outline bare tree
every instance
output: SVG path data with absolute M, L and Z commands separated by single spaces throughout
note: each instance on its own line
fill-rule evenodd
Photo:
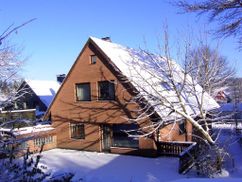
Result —
M 150 130 L 147 135 L 168 124 L 177 124 L 184 120 L 200 133 L 205 142 L 210 145 L 214 145 L 215 141 L 210 134 L 209 122 L 218 120 L 220 116 L 214 114 L 213 110 L 219 107 L 215 101 L 211 98 L 204 88 L 199 85 L 197 80 L 190 76 L 192 70 L 190 66 L 192 64 L 189 58 L 190 46 L 186 46 L 185 54 L 183 58 L 183 62 L 187 63 L 183 70 L 171 57 L 169 47 L 168 33 L 165 32 L 164 56 L 152 54 L 147 51 L 143 50 L 136 51 L 132 49 L 129 49 L 130 55 L 134 56 L 125 63 L 129 65 L 129 75 L 127 82 L 131 82 L 137 90 L 137 95 L 132 99 L 137 103 L 141 104 L 143 109 L 137 111 L 138 115 L 137 117 L 129 120 L 133 122 L 139 122 L 148 117 L 159 116 L 157 119 L 159 121 L 152 124 L 153 130 Z M 217 67 L 215 66 L 209 68 L 205 74 L 217 71 Z M 205 83 L 209 82 L 210 77 L 205 77 L 204 80 Z M 197 69 L 204 69 L 200 65 Z M 188 133 L 189 137 L 193 135 L 192 133 Z M 213 120 L 211 117 L 213 114 Z M 200 137 L 198 134 L 196 137 Z M 211 87 L 210 83 L 208 86 Z
M 0 36 L 0 44 L 1 46 L 3 42 L 7 40 L 8 37 L 12 34 L 16 32 L 23 27 L 32 22 L 36 20 L 36 18 L 32 18 L 34 19 L 31 19 L 17 26 L 16 26 L 13 24 L 12 24 L 5 29 Z
M 231 100 L 229 101 L 235 103 L 237 102 L 238 103 L 242 102 L 242 78 L 234 77 L 232 78 L 231 78 L 226 81 L 226 85 L 228 85 L 228 89 L 227 87 L 226 91 L 228 94 Z
M 35 19 L 32 19 L 18 26 L 14 26 L 13 24 L 6 28 L 6 29 L 0 36 L 0 108 L 4 107 L 12 103 L 16 98 L 16 89 L 10 90 L 8 87 L 19 79 L 19 75 L 18 74 L 23 64 L 23 62 L 20 58 L 20 52 L 15 49 L 15 47 L 10 45 L 8 41 L 9 36 L 27 24 L 33 21 Z M 4 132 L 4 130 L 1 130 L 0 144 L 1 144 L 1 149 L 2 149 L 5 149 L 8 144 L 8 142 L 13 143 L 13 139 L 15 140 L 14 134 L 11 132 Z M 1 129 L 8 123 L 16 122 L 14 121 L 7 121 L 7 122 L 0 125 Z M 4 152 L 1 150 L 1 154 Z
M 39 154 L 32 156 L 29 150 L 28 146 L 22 146 L 24 143 L 35 138 L 37 134 L 31 133 L 30 135 L 23 137 L 17 137 L 16 130 L 15 132 L 14 124 L 19 124 L 21 123 L 30 124 L 30 120 L 21 119 L 17 119 L 11 120 L 11 119 L 3 123 L 0 123 L 0 163 L 1 167 L 0 172 L 0 177 L 1 181 L 41 181 L 45 180 L 50 181 L 70 181 L 74 174 L 70 173 L 66 173 L 55 176 L 51 176 L 51 173 L 47 172 L 46 167 L 39 164 L 44 144 L 43 146 L 42 144 Z M 22 97 L 30 91 L 27 89 L 18 89 L 14 85 L 21 78 L 19 74 L 23 65 L 24 61 L 20 57 L 20 52 L 14 46 L 10 45 L 8 41 L 8 37 L 26 25 L 35 20 L 36 19 L 32 19 L 18 26 L 10 25 L 0 36 L 0 108 L 5 107 L 12 104 L 17 100 Z M 19 156 L 23 155 L 23 163 L 20 162 L 20 159 L 14 160 L 17 157 L 21 157 Z
M 29 151 L 26 152 L 27 148 L 21 148 L 20 145 L 27 141 L 32 137 L 17 138 L 14 132 L 14 128 L 8 129 L 7 126 L 8 124 L 23 122 L 27 123 L 30 121 L 15 119 L 17 120 L 11 120 L 0 124 L 0 157 L 3 158 L 0 162 L 2 167 L 0 170 L 0 177 L 2 181 L 12 180 L 17 181 L 32 181 L 33 179 L 40 180 L 45 178 L 50 174 L 45 174 L 42 170 L 37 167 L 39 160 L 40 155 L 37 155 L 35 162 L 33 157 L 29 157 Z M 20 57 L 20 51 L 16 49 L 16 47 L 10 44 L 8 41 L 9 36 L 17 31 L 21 28 L 34 20 L 34 18 L 18 26 L 10 25 L 0 36 L 0 108 L 2 108 L 12 104 L 16 99 L 22 96 L 17 94 L 17 90 L 14 86 L 19 79 L 20 78 L 19 73 L 23 65 L 23 61 Z M 14 161 L 14 158 L 21 153 L 25 153 L 23 165 L 20 165 L 19 162 Z
M 241 28 L 242 22 L 242 1 L 240 0 L 209 0 L 195 1 L 189 2 L 186 0 L 176 0 L 174 4 L 174 2 L 171 3 L 179 7 L 185 12 L 190 13 L 194 12 L 199 14 L 197 15 L 201 15 L 206 13 L 209 14 L 209 22 L 217 22 L 219 26 L 219 28 L 214 32 L 216 36 L 223 37 L 233 36 L 238 38 L 239 47 L 241 50 L 242 38 L 242 26 Z
M 199 46 L 190 50 L 188 54 L 188 59 L 186 63 L 185 64 L 187 69 L 189 69 L 190 74 L 195 81 L 208 93 L 213 96 L 223 87 L 223 88 L 228 87 L 228 80 L 233 77 L 235 73 L 234 69 L 230 67 L 226 59 L 222 56 L 220 54 L 217 49 L 212 49 L 208 44 L 204 44 L 200 42 Z
M 1 107 L 4 107 L 9 104 L 12 103 L 16 94 L 16 89 L 13 88 L 11 91 L 10 89 L 14 83 L 20 79 L 20 77 L 18 74 L 21 69 L 22 65 L 23 65 L 23 61 L 19 59 L 19 53 L 14 50 L 13 49 L 11 46 L 5 45 L 7 46 L 1 46 L 2 48 L 0 51 L 0 96 L 2 97 L 1 100 Z
M 180 62 L 185 63 L 183 67 L 179 65 L 172 59 L 167 29 L 164 34 L 164 39 L 162 49 L 159 54 L 153 54 L 145 50 L 136 50 L 122 47 L 118 49 L 126 51 L 120 53 L 121 60 L 126 65 L 126 69 L 121 67 L 121 71 L 127 76 L 123 78 L 126 83 L 131 83 L 131 87 L 136 89 L 132 102 L 137 103 L 142 107 L 134 111 L 137 115 L 131 118 L 126 118 L 130 122 L 139 124 L 151 118 L 153 122 L 140 128 L 136 135 L 131 133 L 130 136 L 136 137 L 145 136 L 150 136 L 158 131 L 161 139 L 164 138 L 169 140 L 177 130 L 177 125 L 184 123 L 186 140 L 198 141 L 198 156 L 192 159 L 200 173 L 207 176 L 211 176 L 215 173 L 221 171 L 222 164 L 228 154 L 225 150 L 221 149 L 217 144 L 219 132 L 213 133 L 211 129 L 211 124 L 222 121 L 230 116 L 221 116 L 217 110 L 219 106 L 213 98 L 209 96 L 214 87 L 214 82 L 225 79 L 229 74 L 219 74 L 219 70 L 222 69 L 222 63 L 215 62 L 205 68 L 202 61 L 198 64 L 194 64 L 193 56 L 199 56 L 191 54 L 195 48 L 189 43 L 186 44 L 183 56 L 179 56 Z M 164 126 L 168 129 L 163 133 L 160 132 Z M 198 85 L 200 80 L 205 84 L 202 86 Z M 216 75 L 216 81 L 211 79 Z M 190 75 L 197 73 L 197 77 Z M 192 130 L 188 128 L 192 125 Z M 116 55 L 115 58 L 120 57 Z
M 0 36 L 0 109 L 1 107 L 5 107 L 8 105 L 13 103 L 13 101 L 17 99 L 16 96 L 20 98 L 20 95 L 17 95 L 16 93 L 17 89 L 12 86 L 17 83 L 20 79 L 21 78 L 19 74 L 23 65 L 24 61 L 24 60 L 21 59 L 20 54 L 21 56 L 21 51 L 14 46 L 10 44 L 8 40 L 9 36 L 16 32 L 21 28 L 35 20 L 36 19 L 32 19 L 20 25 L 16 26 L 13 24 L 6 28 L 6 29 Z

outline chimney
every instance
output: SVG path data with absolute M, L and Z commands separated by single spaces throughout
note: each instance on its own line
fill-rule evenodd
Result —
M 112 42 L 110 37 L 104 37 L 102 38 L 101 39 L 108 42 Z
M 66 74 L 61 74 L 57 75 L 57 82 L 62 83 L 66 76 Z

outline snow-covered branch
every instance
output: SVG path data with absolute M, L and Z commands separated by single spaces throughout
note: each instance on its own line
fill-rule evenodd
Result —
M 149 51 L 128 49 L 129 53 L 132 58 L 125 62 L 129 67 L 128 76 L 125 82 L 129 82 L 137 89 L 137 93 L 131 102 L 139 103 L 141 107 L 135 118 L 128 118 L 129 121 L 138 123 L 151 118 L 156 121 L 153 121 L 150 128 L 147 132 L 149 135 L 168 124 L 184 121 L 191 124 L 202 136 L 209 144 L 214 144 L 214 141 L 210 134 L 210 123 L 225 119 L 225 116 L 222 117 L 214 112 L 219 106 L 216 102 L 210 95 L 212 93 L 218 82 L 222 82 L 233 74 L 233 70 L 223 70 L 225 67 L 225 61 L 219 57 L 214 52 L 213 59 L 207 51 L 201 51 L 201 54 L 191 54 L 191 47 L 187 46 L 186 55 L 182 58 L 185 65 L 183 68 L 174 61 L 170 56 L 170 52 L 167 37 L 165 37 L 166 42 L 164 48 L 164 56 L 150 53 Z M 198 58 L 203 61 L 194 61 L 195 57 Z M 210 60 L 214 60 L 211 64 Z

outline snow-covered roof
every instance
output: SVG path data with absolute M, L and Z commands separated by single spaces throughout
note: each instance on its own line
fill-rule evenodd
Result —
M 221 104 L 220 109 L 220 111 L 225 112 L 233 112 L 237 111 L 242 112 L 242 103 L 224 103 L 226 104 Z
M 14 113 L 18 113 L 22 112 L 20 113 L 29 112 L 33 112 L 37 110 L 35 109 L 24 109 L 22 110 L 14 110 L 8 111 L 10 110 L 4 111 L 0 111 L 2 113 L 11 113 L 9 112 Z
M 164 85 L 161 84 L 161 80 L 156 78 L 155 74 L 163 76 L 165 81 L 167 76 L 164 75 L 168 73 L 160 71 L 152 65 L 147 65 L 151 63 L 147 60 L 151 59 L 160 62 L 164 62 L 165 58 L 157 55 L 151 54 L 147 54 L 147 52 L 141 50 L 137 50 L 130 48 L 114 43 L 93 37 L 89 37 L 103 52 L 110 60 L 116 69 L 126 76 L 130 82 L 134 85 L 139 92 L 143 91 L 140 85 L 147 91 L 153 95 L 158 94 L 153 90 L 156 90 L 163 94 L 166 94 L 171 102 L 176 102 L 177 98 L 174 93 L 174 91 L 170 91 L 164 92 Z M 196 98 L 191 93 L 191 86 L 183 89 L 182 96 L 184 103 L 186 103 L 186 108 L 190 115 L 198 115 L 199 110 Z M 207 110 L 211 110 L 220 107 L 217 103 L 209 94 L 205 93 L 203 101 L 204 102 L 203 109 Z M 174 76 L 178 83 L 183 83 L 183 69 L 176 63 L 172 60 L 172 65 L 174 69 Z M 154 109 L 162 118 L 168 114 L 171 110 L 159 104 Z M 197 84 L 195 88 L 197 93 L 198 98 L 200 99 L 202 94 L 202 87 Z M 152 68 L 149 70 L 155 70 L 152 72 L 147 71 L 146 67 Z M 191 78 L 188 74 L 187 79 L 191 81 Z M 152 99 L 146 98 L 150 102 L 152 102 Z M 152 85 L 146 82 L 147 81 L 153 83 Z M 136 75 L 142 75 L 143 79 L 141 77 Z M 151 104 L 155 106 L 155 103 Z M 139 86 L 136 85 L 139 84 Z
M 46 106 L 48 107 L 52 101 L 56 94 L 60 86 L 60 84 L 56 81 L 38 80 L 25 80 L 25 81 L 35 93 Z
M 34 133 L 44 132 L 49 131 L 55 129 L 50 125 L 37 125 L 35 126 L 25 127 L 21 128 L 17 128 L 12 130 L 13 133 L 13 134 L 17 136 L 18 135 L 22 135 Z M 11 129 L 4 128 L 0 128 L 0 132 L 1 131 L 5 132 L 4 131 L 10 132 L 11 130 Z

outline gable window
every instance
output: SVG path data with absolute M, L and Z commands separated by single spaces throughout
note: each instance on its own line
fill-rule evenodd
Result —
M 76 84 L 76 97 L 78 101 L 89 101 L 91 100 L 90 87 L 90 83 L 78 83 L 80 84 Z
M 99 95 L 99 100 L 114 100 L 115 98 L 115 94 L 114 83 L 113 83 L 109 81 L 100 81 L 99 83 L 98 81 Z
M 71 123 L 70 126 L 71 134 L 71 138 L 76 139 L 85 139 L 85 128 L 83 123 Z
M 179 135 L 180 135 L 184 134 L 186 130 L 185 127 L 185 122 L 183 121 L 179 123 Z
M 91 55 L 90 58 L 90 64 L 96 64 L 97 60 L 97 56 L 95 55 Z

